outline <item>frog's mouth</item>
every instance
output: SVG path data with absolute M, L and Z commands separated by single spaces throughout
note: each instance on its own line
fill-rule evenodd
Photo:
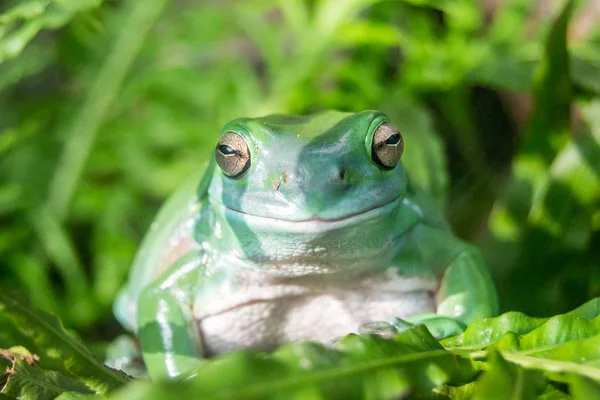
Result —
M 403 201 L 403 197 L 398 197 L 384 203 L 364 210 L 351 213 L 335 218 L 322 218 L 317 215 L 309 218 L 296 220 L 287 219 L 274 216 L 261 216 L 238 210 L 218 202 L 216 203 L 224 209 L 226 217 L 236 220 L 242 220 L 249 225 L 268 228 L 274 231 L 295 233 L 305 233 L 335 230 L 347 227 L 357 226 L 382 217 L 391 218 L 397 209 L 399 204 Z

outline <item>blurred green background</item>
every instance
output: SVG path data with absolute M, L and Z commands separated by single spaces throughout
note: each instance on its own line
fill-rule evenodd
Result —
M 481 245 L 497 284 L 502 308 L 544 316 L 566 311 L 600 294 L 600 27 L 600 1 L 575 1 L 568 36 L 569 55 L 564 53 L 564 37 L 550 29 L 566 2 L 561 0 L 415 0 L 393 1 L 359 0 L 203 1 L 169 0 L 3 0 L 0 4 L 0 287 L 24 290 L 37 306 L 55 313 L 89 340 L 109 340 L 121 331 L 111 312 L 112 302 L 127 273 L 139 242 L 163 200 L 211 155 L 221 126 L 231 118 L 280 112 L 304 113 L 331 108 L 353 111 L 378 108 L 388 113 L 406 138 L 404 162 L 411 176 L 443 206 L 457 234 Z

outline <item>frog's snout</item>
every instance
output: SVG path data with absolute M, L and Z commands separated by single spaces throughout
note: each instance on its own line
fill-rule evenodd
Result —
M 270 182 L 272 191 L 280 191 L 287 195 L 295 196 L 296 195 L 313 196 L 317 193 L 323 196 L 331 196 L 335 193 L 343 193 L 346 189 L 350 187 L 350 174 L 348 168 L 342 165 L 332 165 L 327 167 L 316 165 L 311 165 L 310 167 L 299 170 L 289 175 L 285 171 Z

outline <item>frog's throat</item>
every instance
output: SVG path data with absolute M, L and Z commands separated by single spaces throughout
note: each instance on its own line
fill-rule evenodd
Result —
M 280 218 L 260 216 L 246 213 L 226 206 L 221 203 L 216 203 L 223 208 L 226 217 L 236 220 L 243 220 L 251 226 L 269 227 L 273 232 L 300 233 L 314 233 L 337 230 L 354 226 L 359 226 L 371 220 L 377 219 L 387 215 L 391 215 L 393 211 L 398 209 L 399 204 L 403 201 L 403 196 L 399 196 L 383 204 L 364 210 L 333 219 L 324 219 L 316 217 L 302 220 L 289 220 Z

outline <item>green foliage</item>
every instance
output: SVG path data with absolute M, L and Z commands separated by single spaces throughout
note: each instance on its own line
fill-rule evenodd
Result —
M 543 374 L 539 371 L 523 369 L 516 365 L 506 362 L 499 353 L 490 353 L 489 368 L 480 381 L 478 386 L 474 391 L 472 399 L 476 400 L 493 399 L 532 399 L 538 397 L 542 392 L 546 383 Z
M 26 301 L 18 296 L 13 296 L 0 292 L 0 348 L 7 349 L 16 346 L 23 346 L 40 357 L 40 367 L 50 369 L 57 372 L 41 372 L 38 381 L 29 377 L 38 375 L 34 370 L 22 362 L 18 362 L 13 373 L 3 393 L 21 393 L 21 391 L 40 390 L 50 393 L 59 394 L 51 388 L 59 386 L 67 391 L 79 387 L 84 383 L 96 392 L 103 393 L 120 386 L 127 382 L 127 377 L 118 371 L 111 370 L 98 360 L 94 356 L 82 343 L 66 332 L 59 320 L 55 317 L 41 311 L 35 310 L 28 306 Z M 69 375 L 82 381 L 83 383 L 75 382 Z
M 100 5 L 103 0 L 72 0 L 68 1 L 48 0 L 28 0 L 22 1 L 9 0 L 0 7 L 3 12 L 0 16 L 0 64 L 7 59 L 17 57 L 29 42 L 43 29 L 56 29 L 68 23 L 77 12 L 82 12 Z
M 476 375 L 476 371 L 468 360 L 460 359 L 445 351 L 423 326 L 419 326 L 389 340 L 375 336 L 347 336 L 335 345 L 335 349 L 327 349 L 320 345 L 300 342 L 283 346 L 269 356 L 239 352 L 227 354 L 210 362 L 193 373 L 189 383 L 195 386 L 195 392 L 204 394 L 205 398 L 266 398 L 278 393 L 275 397 L 298 396 L 312 396 L 318 398 L 386 398 L 406 394 L 413 391 L 424 392 L 444 384 L 459 384 L 470 380 Z M 226 381 L 218 378 L 225 374 L 230 377 Z
M 221 355 L 206 361 L 197 369 L 177 380 L 151 383 L 141 377 L 133 383 L 105 367 L 95 369 L 96 378 L 90 380 L 90 353 L 75 339 L 63 332 L 56 338 L 56 321 L 51 324 L 38 323 L 33 329 L 27 319 L 18 319 L 13 310 L 13 326 L 2 331 L 20 331 L 22 335 L 9 338 L 13 345 L 24 345 L 41 350 L 40 356 L 34 356 L 22 346 L 0 351 L 0 356 L 11 362 L 4 375 L 1 394 L 22 398 L 49 399 L 77 399 L 106 398 L 118 400 L 157 399 L 168 397 L 215 399 L 231 398 L 242 399 L 355 399 L 393 398 L 410 395 L 414 398 L 478 399 L 595 398 L 600 390 L 600 298 L 596 298 L 571 312 L 545 319 L 535 318 L 514 312 L 475 321 L 463 334 L 437 342 L 423 325 L 414 326 L 388 340 L 375 335 L 348 335 L 336 343 L 333 348 L 309 342 L 296 342 L 284 345 L 271 353 L 236 351 Z M 62 364 L 46 359 L 67 346 L 76 349 L 78 354 Z M 20 303 L 18 312 L 45 320 L 50 318 Z M 0 345 L 7 346 L 6 333 Z M 39 337 L 48 337 L 50 341 L 40 342 Z M 33 343 L 30 331 L 35 331 Z
M 600 197 L 597 163 L 591 161 L 600 157 L 600 133 L 589 131 L 589 119 L 572 123 L 571 117 L 573 102 L 570 61 L 566 38 L 568 23 L 575 2 L 568 1 L 549 33 L 545 43 L 545 50 L 537 68 L 532 94 L 533 106 L 520 148 L 512 163 L 512 172 L 503 195 L 496 201 L 490 219 L 490 229 L 495 235 L 496 254 L 503 254 L 494 260 L 495 265 L 508 264 L 512 266 L 508 280 L 516 293 L 506 301 L 509 308 L 515 307 L 529 297 L 526 291 L 527 281 L 515 279 L 521 269 L 529 269 L 533 275 L 539 277 L 537 284 L 541 286 L 556 284 L 557 280 L 564 280 L 572 261 L 576 262 L 581 270 L 586 269 L 582 264 L 591 262 L 588 270 L 593 270 L 597 261 L 593 259 L 587 260 L 579 258 L 573 250 L 591 246 L 595 229 L 589 222 L 598 208 Z M 562 257 L 564 264 L 549 274 L 546 263 L 552 257 Z M 582 103 L 580 109 L 585 111 L 591 105 Z M 544 254 L 534 250 L 553 248 Z M 573 298 L 572 291 L 568 290 L 568 296 Z M 589 296 L 582 296 L 581 302 Z
M 12 372 L 6 377 L 7 381 L 3 389 L 4 394 L 18 398 L 46 400 L 52 400 L 65 393 L 73 392 L 85 394 L 94 394 L 91 390 L 82 383 L 72 378 L 66 376 L 56 371 L 43 370 L 38 367 L 30 366 L 23 361 L 15 362 Z

